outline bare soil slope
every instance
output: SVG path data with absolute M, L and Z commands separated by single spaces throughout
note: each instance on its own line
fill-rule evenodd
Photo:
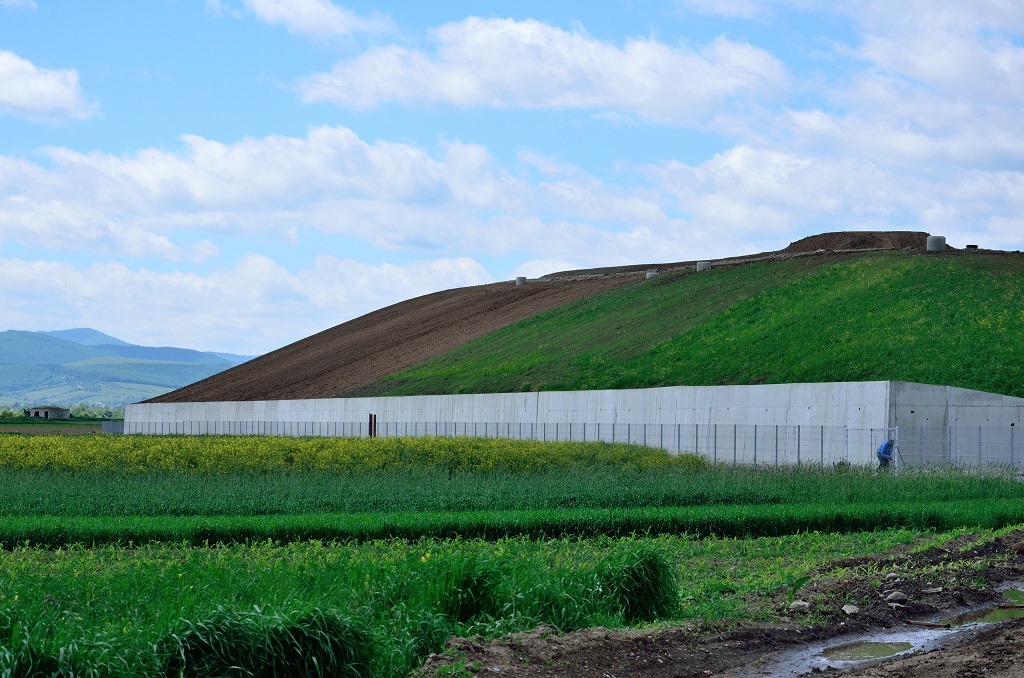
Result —
M 211 377 L 147 401 L 154 403 L 232 401 L 326 398 L 333 397 L 415 364 L 512 323 L 631 281 L 637 277 L 602 277 L 573 282 L 533 282 L 522 287 L 510 282 L 448 290 L 401 302 L 334 327 Z

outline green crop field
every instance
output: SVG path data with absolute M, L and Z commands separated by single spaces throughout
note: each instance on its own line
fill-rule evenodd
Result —
M 0 675 L 298 675 L 405 676 L 454 634 L 492 637 L 548 623 L 561 631 L 598 625 L 670 624 L 679 620 L 776 619 L 787 587 L 806 573 L 833 576 L 832 561 L 909 544 L 926 549 L 970 528 L 983 535 L 1024 522 L 1021 484 L 1007 473 L 928 469 L 898 475 L 860 468 L 735 469 L 637 446 L 596 443 L 534 443 L 489 439 L 318 439 L 198 437 L 0 436 Z
M 447 353 L 344 395 L 397 395 L 650 387 L 656 386 L 895 380 L 956 386 L 1024 397 L 1024 274 L 1024 257 L 981 254 L 939 256 L 886 252 L 795 259 L 665 275 L 615 289 L 516 323 Z

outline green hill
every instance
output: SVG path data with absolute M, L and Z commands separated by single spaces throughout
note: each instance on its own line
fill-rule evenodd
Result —
M 853 254 L 810 256 L 670 274 L 628 285 L 534 316 L 342 396 L 395 395 L 650 387 L 668 385 L 709 385 L 872 380 L 900 380 L 958 386 L 1024 397 L 1024 256 L 1014 253 L 944 253 L 870 252 Z
M 79 402 L 103 402 L 111 407 L 156 396 L 223 371 L 236 363 L 211 354 L 181 348 L 136 346 L 82 327 L 77 330 L 50 332 L 0 331 L 0 405 L 71 404 Z M 107 339 L 113 343 L 99 344 L 94 342 Z

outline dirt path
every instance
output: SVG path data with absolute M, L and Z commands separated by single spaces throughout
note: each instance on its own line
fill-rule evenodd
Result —
M 996 587 L 1024 579 L 1024 556 L 1011 552 L 1010 545 L 1024 540 L 1024 531 L 961 550 L 972 542 L 970 537 L 913 555 L 908 549 L 835 563 L 829 568 L 847 568 L 841 580 L 819 572 L 813 592 L 805 596 L 820 622 L 810 626 L 784 616 L 778 624 L 697 622 L 674 628 L 631 630 L 594 629 L 559 635 L 547 627 L 485 643 L 477 639 L 451 639 L 447 653 L 430 658 L 419 675 L 426 677 L 453 675 L 454 666 L 474 667 L 476 675 L 498 675 L 522 678 L 680 678 L 823 675 L 837 675 L 879 678 L 963 678 L 975 676 L 1024 677 L 1024 619 L 986 625 L 955 635 L 942 631 L 928 631 L 942 638 L 937 647 L 868 666 L 841 669 L 818 657 L 822 648 L 874 633 L 895 638 L 903 631 L 918 632 L 906 621 L 945 619 L 961 611 L 993 603 L 1001 598 Z M 904 607 L 893 608 L 883 597 L 897 589 L 909 596 Z M 850 617 L 840 610 L 847 600 L 863 601 L 863 610 Z M 784 598 L 771 602 L 784 610 Z M 814 657 L 812 668 L 802 658 Z

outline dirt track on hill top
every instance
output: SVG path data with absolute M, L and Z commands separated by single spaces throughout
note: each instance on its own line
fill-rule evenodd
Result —
M 236 401 L 325 398 L 335 397 L 518 321 L 617 286 L 638 280 L 638 275 L 571 282 L 533 282 L 522 287 L 509 282 L 448 290 L 411 299 L 362 316 L 180 389 L 147 401 L 154 403 Z

